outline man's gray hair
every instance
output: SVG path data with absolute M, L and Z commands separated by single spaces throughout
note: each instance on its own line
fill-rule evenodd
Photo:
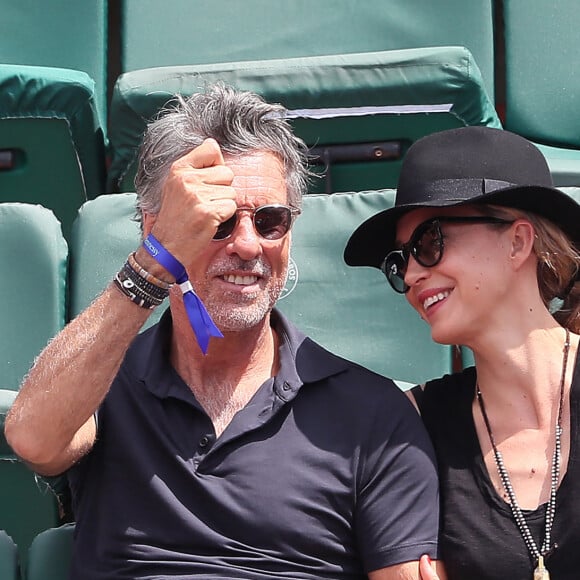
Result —
M 139 161 L 135 181 L 138 213 L 145 212 L 155 214 L 159 211 L 163 184 L 168 175 L 172 163 L 199 145 L 207 138 L 215 139 L 225 155 L 240 155 L 261 151 L 271 152 L 281 160 L 285 171 L 289 205 L 300 209 L 302 196 L 306 191 L 310 174 L 307 164 L 307 148 L 303 141 L 295 135 L 285 117 L 287 111 L 282 105 L 266 103 L 258 94 L 236 90 L 219 82 L 210 86 L 203 92 L 197 93 L 186 99 L 178 95 L 148 127 L 139 152 Z

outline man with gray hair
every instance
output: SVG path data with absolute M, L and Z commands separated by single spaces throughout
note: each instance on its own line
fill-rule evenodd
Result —
M 274 307 L 287 279 L 292 223 L 299 213 L 308 178 L 305 145 L 291 132 L 282 107 L 265 103 L 260 97 L 218 84 L 186 100 L 182 99 L 149 127 L 141 149 L 136 185 L 143 241 L 103 293 L 47 346 L 27 376 L 6 422 L 6 435 L 17 454 L 42 475 L 67 474 L 72 491 L 76 530 L 71 576 L 73 580 L 168 578 L 264 579 L 269 578 L 406 580 L 419 578 L 418 561 L 423 553 L 436 558 L 438 518 L 437 478 L 431 446 L 416 412 L 393 382 L 332 354 L 302 334 Z M 149 315 L 168 295 L 170 306 L 158 324 L 139 334 Z

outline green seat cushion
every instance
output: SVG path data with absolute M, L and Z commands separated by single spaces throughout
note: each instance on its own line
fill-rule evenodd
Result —
M 0 441 L 0 456 L 5 455 L 9 455 L 13 453 L 11 448 L 8 444 L 4 435 L 5 418 L 17 395 L 17 391 L 6 389 L 0 389 L 0 434 L 1 432 Z
M 29 550 L 27 580 L 67 580 L 73 550 L 74 524 L 70 523 L 43 531 L 36 536 Z
M 357 153 L 346 162 L 330 163 L 331 185 L 325 188 L 323 180 L 310 192 L 330 192 L 395 187 L 405 151 L 416 139 L 431 132 L 466 125 L 501 126 L 495 110 L 484 88 L 480 72 L 470 52 L 462 47 L 432 48 L 272 60 L 158 68 L 128 72 L 117 79 L 111 104 L 110 140 L 112 159 L 109 175 L 109 187 L 132 192 L 137 151 L 147 124 L 177 93 L 187 96 L 200 91 L 209 83 L 223 81 L 239 89 L 257 92 L 270 102 L 280 102 L 287 108 L 296 132 L 311 147 L 345 150 L 345 146 L 358 146 Z M 381 143 L 395 144 L 396 151 L 392 157 L 387 153 L 382 155 Z M 356 157 L 366 147 L 372 152 L 361 160 Z
M 579 203 L 580 203 L 580 187 L 561 187 L 560 189 Z
M 576 120 L 580 106 L 580 67 L 578 59 L 578 46 L 580 42 L 580 30 L 576 18 L 572 17 L 578 10 L 577 0 L 561 0 L 557 2 L 545 2 L 541 0 L 503 0 L 505 48 L 505 128 L 522 135 L 539 145 L 547 160 L 556 186 L 580 186 L 580 132 Z
M 16 203 L 0 203 L 0 260 L 10 275 L 4 276 L 0 285 L 0 318 L 2 325 L 0 336 L 0 462 L 0 485 L 4 487 L 0 502 L 0 529 L 7 530 L 19 546 L 21 561 L 25 562 L 26 550 L 33 537 L 42 529 L 59 523 L 58 502 L 46 483 L 37 478 L 24 464 L 15 457 L 4 436 L 4 419 L 16 396 L 20 383 L 36 357 L 49 341 L 65 324 L 66 275 L 68 250 L 58 222 L 52 212 L 40 206 Z
M 0 202 L 15 201 L 41 204 L 53 210 L 62 223 L 67 235 L 78 208 L 87 199 L 103 192 L 105 184 L 104 138 L 98 118 L 94 96 L 94 82 L 85 72 L 34 66 L 0 65 Z
M 0 577 L 4 580 L 20 580 L 20 576 L 18 558 L 18 552 L 17 547 L 13 540 L 4 530 L 0 530 Z
M 84 310 L 110 282 L 123 265 L 129 254 L 137 249 L 141 238 L 139 225 L 135 219 L 135 194 L 130 193 L 103 195 L 87 202 L 81 207 L 73 226 L 71 247 L 70 284 L 70 316 L 74 317 Z M 148 327 L 159 319 L 167 304 L 163 303 L 151 316 L 144 327 Z
M 47 482 L 35 474 L 22 462 L 13 455 L 0 455 L 0 528 L 5 530 L 11 536 L 18 547 L 20 561 L 23 569 L 26 570 L 28 548 L 36 535 L 45 529 L 60 525 L 59 504 L 57 499 Z
M 109 40 L 107 32 L 107 10 L 108 0 L 91 0 L 87 2 L 72 2 L 68 0 L 50 0 L 49 10 L 47 3 L 36 0 L 0 0 L 0 15 L 1 62 L 5 64 L 40 66 L 82 71 L 90 76 L 96 83 L 96 96 L 101 122 L 106 122 L 107 86 L 107 44 Z
M 577 13 L 578 5 L 577 0 L 561 0 L 552 3 L 541 0 L 504 0 L 506 91 L 506 128 L 523 135 L 530 139 L 546 145 L 580 149 L 580 132 L 576 123 L 570 121 L 577 118 L 580 102 L 580 64 L 578 60 L 578 46 L 580 42 L 580 30 L 577 19 L 571 16 Z
M 315 0 L 197 0 L 193 3 L 189 0 L 121 0 L 121 60 L 122 72 L 154 67 L 190 64 L 199 64 L 367 52 L 438 46 L 458 45 L 467 47 L 474 56 L 483 74 L 488 92 L 493 95 L 494 65 L 493 1 L 487 0 Z
M 53 336 L 63 327 L 65 322 L 66 280 L 68 248 L 61 231 L 60 225 L 51 211 L 40 206 L 18 203 L 0 203 L 0 261 L 8 275 L 2 277 L 0 284 L 0 318 L 3 327 L 0 336 L 0 389 L 17 390 L 22 379 L 35 358 Z
M 392 291 L 383 274 L 377 268 L 349 267 L 344 263 L 343 252 L 350 234 L 368 217 L 391 206 L 394 201 L 394 190 L 375 191 L 307 196 L 304 200 L 303 212 L 294 225 L 290 273 L 285 291 L 278 303 L 279 308 L 310 336 L 334 352 L 387 376 L 406 383 L 418 383 L 451 371 L 451 347 L 438 345 L 431 340 L 429 327 L 410 306 L 404 297 Z
M 564 188 L 580 186 L 580 149 L 573 149 L 549 146 L 536 143 L 536 144 L 546 158 L 555 185 Z

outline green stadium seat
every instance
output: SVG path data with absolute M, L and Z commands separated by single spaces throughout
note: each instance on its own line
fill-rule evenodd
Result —
M 11 453 L 9 454 L 0 454 L 0 527 L 6 530 L 11 535 L 18 547 L 22 569 L 26 570 L 28 549 L 35 536 L 45 529 L 59 525 L 61 521 L 61 517 L 58 499 L 49 484 L 39 476 L 35 474 Z
M 545 2 L 541 0 L 504 0 L 506 101 L 505 128 L 522 135 L 538 144 L 547 159 L 557 186 L 580 186 L 580 133 L 576 120 L 580 104 L 580 70 L 577 53 L 580 42 L 580 31 L 576 17 L 578 6 L 577 0 L 563 0 L 556 2 Z
M 28 558 L 29 565 L 23 580 L 68 580 L 69 569 L 72 555 L 74 530 L 74 524 L 70 523 L 43 531 L 36 536 L 30 547 Z
M 106 110 L 107 98 L 107 0 L 91 0 L 87 2 L 72 2 L 68 0 L 51 0 L 49 4 L 38 0 L 0 0 L 0 62 L 4 64 L 25 65 L 70 69 L 84 72 L 96 82 L 96 100 L 101 122 L 105 123 L 107 116 Z
M 401 382 L 402 387 L 451 371 L 451 349 L 431 342 L 429 330 L 403 298 L 390 291 L 382 273 L 372 268 L 348 268 L 342 257 L 347 238 L 365 218 L 393 204 L 393 190 L 355 193 L 309 195 L 304 198 L 303 211 L 293 229 L 293 245 L 288 282 L 278 305 L 304 331 L 325 346 L 344 356 Z M 72 262 L 71 302 L 74 315 L 85 308 L 109 282 L 128 256 L 139 244 L 139 229 L 133 220 L 135 196 L 128 193 L 101 196 L 84 204 L 75 225 L 71 250 Z
M 0 336 L 0 486 L 0 527 L 10 534 L 21 550 L 21 560 L 33 537 L 41 530 L 59 523 L 59 507 L 55 497 L 45 482 L 38 478 L 13 454 L 4 437 L 4 418 L 14 399 L 20 383 L 36 356 L 51 338 L 65 325 L 65 286 L 68 249 L 61 232 L 60 225 L 51 211 L 40 206 L 17 203 L 0 203 L 0 261 L 8 274 L 0 281 L 0 318 L 2 325 Z
M 3 276 L 0 285 L 0 318 L 2 325 L 0 336 L 0 388 L 15 391 L 37 355 L 51 338 L 65 325 L 65 291 L 68 247 L 62 235 L 60 225 L 51 211 L 38 205 L 18 203 L 0 203 L 0 260 L 7 275 Z
M 452 347 L 438 345 L 431 340 L 429 328 L 410 306 L 404 297 L 396 294 L 389 287 L 383 274 L 375 268 L 351 268 L 344 263 L 343 253 L 348 239 L 357 226 L 370 216 L 391 206 L 394 201 L 394 190 L 312 195 L 304 197 L 303 211 L 293 229 L 292 261 L 287 285 L 278 305 L 299 327 L 327 348 L 351 360 L 404 383 L 420 383 L 430 378 L 450 372 L 452 363 Z
M 85 200 L 105 191 L 104 137 L 98 119 L 94 98 L 94 81 L 83 72 L 56 68 L 9 65 L 0 65 L 0 202 L 15 201 L 40 204 L 52 209 L 61 222 L 66 237 L 78 209 Z
M 109 189 L 133 192 L 136 154 L 148 120 L 153 119 L 175 94 L 190 95 L 200 91 L 208 83 L 223 81 L 240 89 L 258 92 L 269 102 L 280 102 L 289 110 L 296 133 L 302 137 L 321 162 L 326 160 L 325 178 L 312 188 L 311 193 L 364 190 L 395 187 L 403 156 L 408 148 L 418 137 L 440 130 L 467 125 L 501 126 L 495 110 L 485 91 L 478 67 L 469 51 L 461 47 L 441 47 L 407 50 L 188 66 L 154 68 L 126 73 L 117 79 L 111 103 L 110 140 L 112 159 L 109 175 Z
M 366 52 L 453 45 L 464 46 L 469 49 L 481 69 L 488 94 L 494 94 L 493 0 L 363 0 L 290 0 L 198 0 L 194 2 L 187 0 L 121 0 L 121 72 L 155 67 L 190 65 Z
M 3 580 L 20 580 L 20 575 L 17 546 L 9 535 L 4 530 L 0 530 L 0 578 Z

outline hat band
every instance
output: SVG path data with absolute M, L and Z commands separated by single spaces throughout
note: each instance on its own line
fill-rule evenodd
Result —
M 464 178 L 458 179 L 444 179 L 432 181 L 427 183 L 420 188 L 415 189 L 405 200 L 403 205 L 420 204 L 444 200 L 447 206 L 449 203 L 465 201 L 485 194 L 515 186 L 513 183 L 499 180 Z

